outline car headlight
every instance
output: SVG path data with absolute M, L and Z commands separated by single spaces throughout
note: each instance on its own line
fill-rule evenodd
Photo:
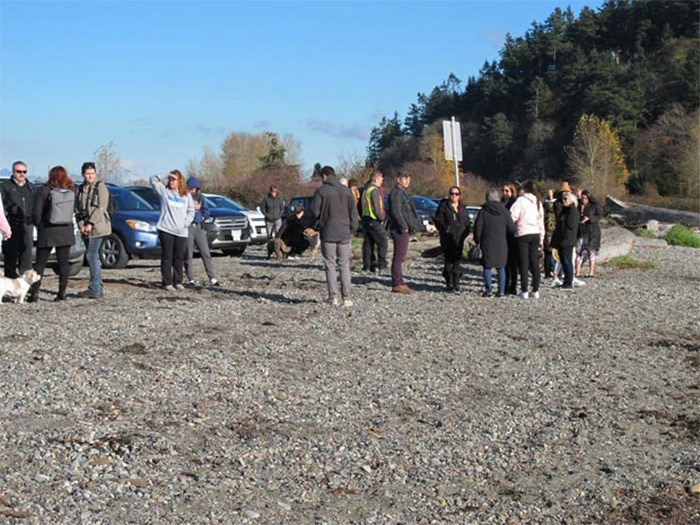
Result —
M 151 232 L 157 232 L 157 228 L 152 224 L 144 221 L 136 220 L 129 220 L 125 221 L 128 226 L 134 230 L 140 231 Z
M 216 222 L 214 221 L 216 220 L 212 217 L 209 218 L 204 220 L 203 222 L 209 224 Z

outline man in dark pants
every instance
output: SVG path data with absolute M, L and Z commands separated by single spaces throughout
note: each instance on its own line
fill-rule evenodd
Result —
M 384 197 L 381 187 L 383 182 L 383 174 L 377 170 L 372 173 L 370 182 L 363 192 L 361 200 L 362 222 L 364 237 L 362 248 L 363 260 L 362 270 L 376 272 L 386 269 L 387 265 L 386 257 L 388 246 L 387 234 L 384 225 L 385 218 Z
M 4 257 L 4 276 L 10 278 L 15 279 L 32 267 L 33 224 L 32 215 L 35 189 L 33 184 L 27 180 L 27 165 L 21 161 L 15 161 L 12 166 L 12 178 L 4 180 L 0 186 L 0 190 L 5 212 L 13 233 L 12 237 L 1 244 Z
M 274 185 L 270 187 L 268 195 L 261 201 L 260 209 L 265 218 L 268 235 L 270 239 L 277 237 L 282 224 L 282 218 L 285 202 L 279 195 L 277 186 Z

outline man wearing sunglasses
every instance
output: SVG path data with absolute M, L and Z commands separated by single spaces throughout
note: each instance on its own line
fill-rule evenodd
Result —
M 33 224 L 32 215 L 35 189 L 33 184 L 27 180 L 27 165 L 21 161 L 15 161 L 12 166 L 12 178 L 3 181 L 0 185 L 0 192 L 6 215 L 12 230 L 12 236 L 1 244 L 4 257 L 4 276 L 13 279 L 17 278 L 32 267 Z

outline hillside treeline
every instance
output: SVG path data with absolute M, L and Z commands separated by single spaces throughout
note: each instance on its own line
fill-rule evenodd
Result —
M 455 116 L 461 125 L 464 161 L 461 169 L 496 183 L 505 180 L 559 180 L 565 178 L 576 181 L 602 169 L 596 148 L 608 149 L 606 162 L 612 166 L 611 180 L 631 193 L 657 191 L 661 195 L 700 195 L 699 119 L 700 85 L 700 3 L 695 0 L 666 1 L 616 0 L 607 2 L 597 11 L 585 7 L 576 18 L 570 10 L 557 9 L 542 23 L 535 23 L 523 37 L 508 36 L 497 61 L 484 64 L 477 77 L 469 77 L 465 84 L 453 73 L 429 94 L 419 94 L 402 121 L 396 112 L 392 118 L 385 118 L 372 130 L 367 159 L 392 178 L 403 168 L 422 173 L 424 177 L 449 181 L 450 168 L 443 159 L 441 122 Z

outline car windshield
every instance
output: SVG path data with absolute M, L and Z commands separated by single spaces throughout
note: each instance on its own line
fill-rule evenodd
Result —
M 120 211 L 152 211 L 157 209 L 144 199 L 134 192 L 126 190 L 128 191 L 113 191 L 112 196 L 115 203 L 115 208 Z
M 207 204 L 211 207 L 228 208 L 233 209 L 237 211 L 247 211 L 247 209 L 236 202 L 226 197 L 217 195 L 208 195 L 204 197 Z
M 155 209 L 160 209 L 160 199 L 156 190 L 150 187 L 142 186 L 136 186 L 127 188 L 149 203 Z
M 418 208 L 430 211 L 437 211 L 438 205 L 434 200 L 424 197 L 417 196 L 413 196 L 412 199 L 414 203 Z

